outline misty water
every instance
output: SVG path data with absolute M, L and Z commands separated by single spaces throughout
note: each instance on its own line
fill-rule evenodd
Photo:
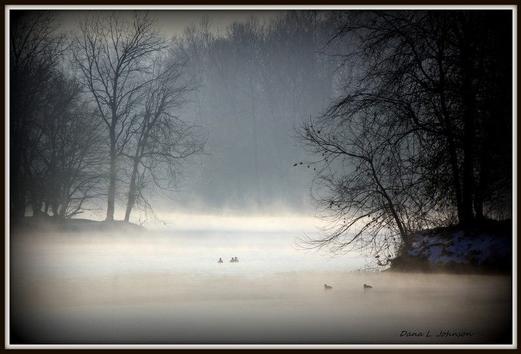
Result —
M 11 295 L 12 341 L 28 343 L 151 344 L 231 344 L 235 343 L 250 344 L 302 344 L 477 343 L 509 342 L 511 330 L 511 278 L 503 276 L 424 274 L 404 274 L 358 271 L 367 262 L 363 256 L 354 254 L 334 257 L 326 252 L 304 251 L 295 246 L 295 240 L 304 233 L 289 229 L 249 230 L 237 227 L 232 229 L 169 229 L 144 231 L 138 234 L 46 233 L 36 235 L 16 234 L 11 241 Z M 441 330 L 459 335 L 439 336 Z M 239 257 L 239 263 L 229 263 L 231 257 Z M 364 290 L 363 283 L 371 284 L 374 288 Z M 324 283 L 334 286 L 331 290 L 324 290 Z M 220 256 L 223 264 L 216 263 Z

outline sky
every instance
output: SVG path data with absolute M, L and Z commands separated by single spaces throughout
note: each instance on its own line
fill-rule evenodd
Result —
M 167 38 L 182 35 L 184 31 L 188 26 L 200 24 L 203 19 L 207 19 L 211 30 L 216 34 L 221 34 L 225 33 L 226 27 L 234 22 L 243 22 L 248 20 L 252 17 L 261 22 L 268 22 L 283 13 L 283 11 L 259 10 L 255 11 L 235 10 L 154 10 L 149 12 L 156 18 L 156 26 L 158 31 Z M 77 26 L 79 21 L 88 14 L 97 11 L 82 10 L 84 11 L 72 10 L 61 10 L 55 12 L 62 28 L 66 31 L 74 30 Z M 124 11 L 131 14 L 131 11 Z M 124 12 L 120 10 L 119 14 Z

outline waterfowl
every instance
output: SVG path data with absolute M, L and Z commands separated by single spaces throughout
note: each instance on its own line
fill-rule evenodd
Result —
M 325 290 L 329 290 L 333 288 L 332 286 L 325 284 L 324 283 L 324 288 Z
M 220 257 L 217 263 L 223 263 L 223 261 L 221 257 Z
M 364 289 L 374 288 L 372 286 L 364 283 L 363 286 Z

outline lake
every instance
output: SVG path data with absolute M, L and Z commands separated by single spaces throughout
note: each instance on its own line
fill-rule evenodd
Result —
M 356 344 L 415 344 L 438 343 L 462 344 L 511 343 L 512 321 L 511 278 L 506 276 L 428 274 L 406 274 L 358 271 L 367 262 L 363 256 L 355 254 L 334 257 L 327 253 L 299 249 L 294 243 L 302 232 L 287 230 L 187 230 L 181 228 L 177 230 L 155 230 L 136 235 L 88 234 L 55 234 L 19 235 L 11 240 L 11 325 L 12 343 L 55 344 Z M 230 257 L 239 257 L 239 263 L 229 263 Z M 363 283 L 370 284 L 374 288 L 364 290 Z M 325 282 L 334 288 L 324 289 Z M 219 256 L 225 261 L 218 265 Z

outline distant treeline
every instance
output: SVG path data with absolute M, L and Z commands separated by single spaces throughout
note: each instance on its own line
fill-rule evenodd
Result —
M 282 11 L 267 22 L 255 17 L 232 24 L 220 33 L 213 30 L 209 22 L 204 20 L 189 27 L 184 34 L 180 46 L 189 59 L 189 67 L 199 86 L 190 96 L 191 104 L 186 106 L 183 113 L 209 130 L 208 150 L 211 155 L 202 166 L 201 177 L 192 182 L 194 193 L 188 203 L 198 199 L 204 204 L 218 208 L 226 207 L 266 212 L 286 208 L 301 211 L 307 204 L 310 208 L 309 185 L 312 178 L 312 170 L 303 172 L 292 167 L 294 162 L 304 158 L 306 154 L 296 140 L 296 129 L 302 121 L 323 112 L 334 95 L 339 60 L 325 51 L 327 42 L 334 32 L 336 26 L 332 12 L 302 11 Z

